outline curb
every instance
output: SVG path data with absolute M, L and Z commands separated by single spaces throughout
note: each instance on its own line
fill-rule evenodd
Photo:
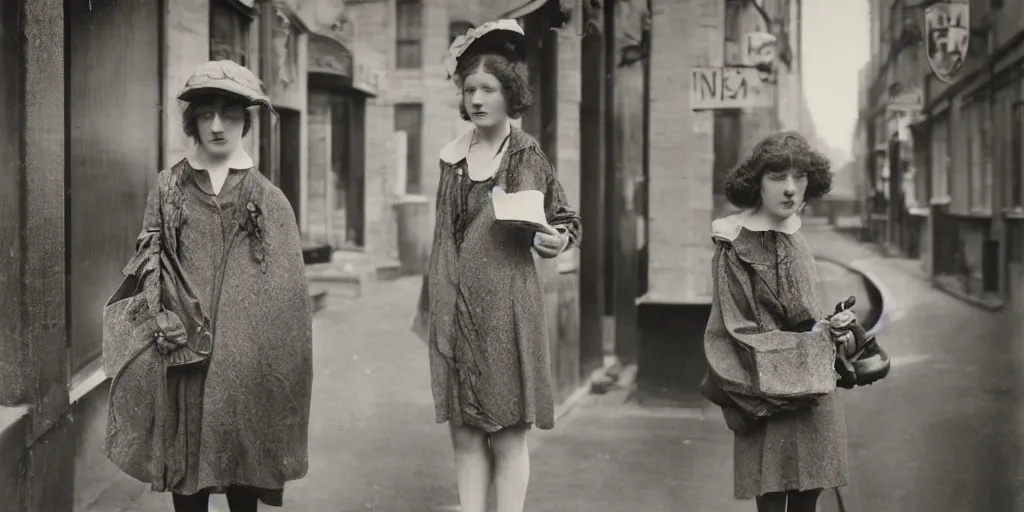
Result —
M 931 276 L 928 280 L 932 287 L 952 297 L 979 309 L 991 312 L 996 312 L 1002 310 L 1005 306 L 1005 302 L 1001 301 L 997 303 L 983 300 L 960 291 L 945 284 L 936 276 Z
M 849 262 L 841 261 L 824 255 L 814 254 L 814 259 L 827 262 L 844 268 L 851 272 L 858 274 L 862 277 L 870 288 L 874 288 L 878 294 L 881 307 L 878 318 L 867 332 L 868 336 L 877 335 L 880 333 L 895 319 L 896 315 L 895 301 L 892 294 L 884 284 L 881 279 L 872 272 L 863 268 L 857 261 Z
M 634 363 L 621 368 L 617 360 L 596 369 L 591 373 L 589 377 L 555 409 L 555 418 L 556 422 L 578 406 L 588 397 L 605 395 L 613 389 L 630 389 L 635 381 L 637 367 Z M 616 381 L 606 393 L 592 393 L 594 382 L 602 381 L 609 379 Z M 611 378 L 608 373 L 615 368 L 620 369 L 618 378 Z M 623 393 L 624 402 L 630 393 Z

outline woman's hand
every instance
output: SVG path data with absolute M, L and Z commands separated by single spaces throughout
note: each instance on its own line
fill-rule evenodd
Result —
M 187 343 L 187 332 L 180 318 L 175 313 L 165 310 L 158 313 L 155 317 L 158 330 L 154 333 L 155 341 L 160 352 L 165 355 L 176 350 Z
M 829 318 L 829 329 L 830 335 L 836 345 L 837 349 L 845 353 L 848 358 L 856 352 L 856 340 L 851 328 L 855 324 L 857 319 L 855 313 L 849 309 L 835 314 Z
M 533 247 L 542 258 L 553 258 L 562 252 L 568 244 L 568 234 L 562 226 L 556 226 L 554 234 L 540 231 L 536 232 L 533 241 Z
M 844 354 L 848 357 L 851 357 L 856 351 L 856 339 L 852 331 L 846 330 L 838 334 L 834 331 L 829 332 L 836 346 L 836 350 Z

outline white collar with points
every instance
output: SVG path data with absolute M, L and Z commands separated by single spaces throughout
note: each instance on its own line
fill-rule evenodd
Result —
M 440 159 L 444 162 L 450 165 L 455 165 L 467 158 L 470 147 L 474 136 L 475 128 L 471 128 L 447 144 L 440 152 Z M 500 153 L 495 155 L 487 169 L 479 170 L 482 172 L 473 172 L 474 175 L 492 176 L 497 172 L 510 144 L 507 141 L 503 146 Z M 511 138 L 512 132 L 515 128 L 509 125 L 509 137 Z

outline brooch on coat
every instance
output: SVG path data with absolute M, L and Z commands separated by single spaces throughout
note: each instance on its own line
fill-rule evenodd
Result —
M 264 238 L 262 218 L 262 211 L 258 205 L 253 201 L 249 201 L 246 205 L 246 217 L 242 229 L 248 233 L 253 258 L 260 264 L 262 272 L 266 273 L 265 243 Z

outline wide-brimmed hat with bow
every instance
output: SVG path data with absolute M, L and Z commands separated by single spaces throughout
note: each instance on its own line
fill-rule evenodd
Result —
M 466 58 L 483 53 L 494 52 L 520 60 L 526 60 L 526 40 L 524 31 L 517 21 L 510 19 L 500 19 L 487 22 L 478 27 L 469 29 L 465 35 L 459 36 L 453 41 L 443 62 L 449 77 L 453 77 L 459 61 Z
M 176 97 L 179 101 L 190 102 L 199 96 L 212 93 L 227 93 L 240 97 L 250 106 L 261 106 L 276 113 L 265 91 L 262 83 L 252 71 L 230 60 L 216 60 L 205 63 L 196 70 Z

